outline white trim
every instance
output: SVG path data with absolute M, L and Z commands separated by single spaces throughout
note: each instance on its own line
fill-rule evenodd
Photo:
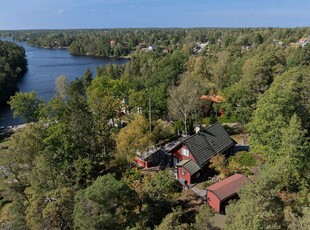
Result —
M 181 154 L 184 156 L 189 157 L 189 150 L 185 148 L 182 147 L 181 150 Z

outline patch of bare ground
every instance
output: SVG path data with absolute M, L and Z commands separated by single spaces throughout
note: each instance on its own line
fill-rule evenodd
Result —
M 196 210 L 196 212 L 203 203 L 203 201 L 201 197 L 199 196 L 194 192 L 190 190 L 183 190 L 180 195 L 178 199 L 178 201 L 183 208 L 184 209 L 188 211 L 189 210 Z

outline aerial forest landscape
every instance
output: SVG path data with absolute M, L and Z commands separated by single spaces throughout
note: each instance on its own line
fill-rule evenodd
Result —
M 178 230 L 310 230 L 310 24 L 310 3 L 302 0 L 298 4 L 288 0 L 234 1 L 133 0 L 49 1 L 31 0 L 23 5 L 17 0 L 3 2 L 0 12 L 0 229 L 9 230 L 73 229 Z

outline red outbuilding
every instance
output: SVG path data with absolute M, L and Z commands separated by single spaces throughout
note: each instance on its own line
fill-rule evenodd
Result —
M 230 200 L 239 198 L 237 192 L 241 189 L 243 185 L 249 181 L 249 179 L 245 176 L 241 174 L 236 174 L 234 175 L 229 177 L 208 187 L 207 190 L 206 196 L 208 204 L 217 212 L 225 212 L 225 207 L 228 203 Z

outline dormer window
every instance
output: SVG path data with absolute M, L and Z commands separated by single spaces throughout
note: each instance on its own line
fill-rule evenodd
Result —
M 189 150 L 185 148 L 181 148 L 181 154 L 184 156 L 189 157 Z

